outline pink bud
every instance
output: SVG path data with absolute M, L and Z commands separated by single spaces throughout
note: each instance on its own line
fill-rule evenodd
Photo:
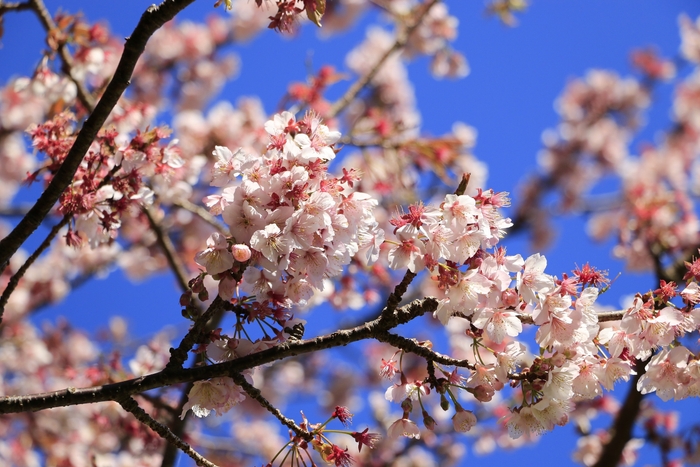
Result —
M 181 295 L 180 300 L 180 305 L 185 307 L 190 305 L 192 301 L 192 292 L 190 291 L 186 291 Z
M 247 245 L 243 244 L 236 244 L 232 246 L 232 253 L 234 258 L 239 262 L 244 262 L 250 259 L 251 255 L 251 250 Z
M 489 402 L 493 397 L 495 393 L 494 389 L 488 386 L 480 385 L 475 388 L 473 393 L 476 399 L 482 402 Z
M 503 304 L 507 307 L 514 307 L 518 304 L 519 300 L 518 293 L 513 289 L 508 289 L 502 292 L 501 297 Z
M 436 423 L 436 422 L 433 417 L 431 417 L 427 411 L 423 410 L 423 422 L 426 428 L 432 431 L 435 429 Z

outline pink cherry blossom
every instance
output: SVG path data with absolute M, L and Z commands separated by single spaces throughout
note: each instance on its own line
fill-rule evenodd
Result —
M 411 420 L 402 418 L 397 420 L 388 427 L 387 432 L 387 436 L 390 438 L 395 439 L 401 436 L 418 439 L 420 438 L 420 431 L 417 425 L 413 422 Z
M 216 231 L 207 240 L 207 249 L 199 253 L 195 257 L 195 261 L 206 269 L 209 274 L 217 274 L 232 268 L 234 259 L 229 249 L 228 243 L 225 237 Z

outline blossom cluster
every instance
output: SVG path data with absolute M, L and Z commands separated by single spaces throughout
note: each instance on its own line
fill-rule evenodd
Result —
M 62 194 L 58 210 L 63 214 L 74 216 L 74 226 L 70 226 L 66 238 L 69 244 L 78 245 L 86 239 L 93 246 L 109 242 L 116 237 L 124 214 L 130 214 L 135 206 L 150 204 L 154 195 L 152 189 L 145 182 L 147 178 L 152 178 L 152 184 L 157 186 L 159 178 L 165 178 L 171 183 L 182 177 L 184 161 L 172 140 L 167 146 L 160 142 L 170 134 L 169 129 L 159 127 L 143 132 L 137 130 L 134 137 L 119 133 L 114 126 L 100 132 L 80 166 L 70 187 Z M 48 156 L 48 162 L 27 177 L 31 182 L 41 178 L 48 184 L 59 169 L 75 139 L 75 116 L 70 113 L 60 113 L 47 122 L 28 128 L 34 146 Z
M 696 357 L 676 340 L 700 327 L 699 290 L 694 280 L 683 289 L 663 281 L 657 291 L 636 297 L 631 305 L 614 321 L 600 323 L 595 303 L 602 285 L 608 282 L 604 274 L 587 265 L 560 279 L 545 272 L 546 258 L 537 253 L 524 260 L 520 255 L 506 256 L 504 248 L 494 248 L 511 221 L 498 213 L 498 208 L 508 203 L 505 194 L 481 191 L 474 197 L 463 195 L 447 195 L 439 207 L 412 205 L 407 212 L 392 219 L 396 241 L 389 241 L 387 258 L 392 268 L 414 271 L 430 270 L 439 304 L 433 316 L 449 327 L 455 317 L 459 320 L 463 343 L 456 347 L 473 349 L 471 354 L 459 355 L 475 362 L 466 377 L 443 368 L 445 383 L 437 384 L 435 380 L 409 381 L 393 360 L 383 364 L 383 374 L 388 377 L 399 375 L 401 380 L 388 388 L 385 396 L 389 401 L 402 402 L 404 416 L 392 426 L 390 432 L 419 437 L 419 429 L 409 418 L 413 400 L 421 404 L 426 428 L 431 429 L 434 422 L 427 413 L 423 401 L 430 392 L 427 382 L 444 397 L 452 388 L 465 388 L 479 401 L 488 401 L 508 385 L 519 389 L 521 403 L 501 420 L 512 437 L 534 436 L 568 422 L 575 402 L 598 397 L 620 380 L 627 381 L 634 372 L 634 359 L 647 359 L 655 352 L 638 384 L 641 393 L 656 392 L 663 399 L 679 399 L 700 394 Z M 536 325 L 535 341 L 542 351 L 538 358 L 527 357 L 523 346 L 516 340 L 523 330 L 523 322 Z M 697 274 L 697 262 L 688 263 L 687 279 L 693 280 Z M 464 418 L 465 411 L 456 403 L 455 417 Z M 679 308 L 671 299 L 680 295 L 685 305 Z M 470 427 L 474 423 L 461 421 L 455 427 Z
M 339 178 L 328 175 L 326 164 L 336 156 L 332 146 L 341 134 L 330 130 L 311 114 L 298 121 L 290 112 L 275 115 L 265 126 L 270 138 L 267 152 L 257 157 L 238 149 L 235 153 L 224 147 L 217 147 L 214 153 L 217 160 L 213 168 L 212 185 L 223 188 L 221 193 L 208 196 L 205 200 L 212 214 L 221 214 L 232 234 L 229 240 L 216 234 L 209 239 L 210 247 L 197 257 L 197 261 L 211 274 L 217 274 L 220 280 L 220 296 L 231 299 L 232 294 L 224 291 L 234 278 L 228 271 L 234 266 L 236 251 L 230 245 L 247 245 L 253 254 L 241 281 L 262 302 L 266 301 L 285 308 L 306 304 L 317 291 L 323 291 L 326 286 L 324 279 L 335 276 L 358 254 L 365 261 L 375 260 L 384 235 L 371 213 L 377 202 L 364 193 L 351 191 L 357 175 L 347 172 Z M 233 183 L 239 175 L 241 183 Z

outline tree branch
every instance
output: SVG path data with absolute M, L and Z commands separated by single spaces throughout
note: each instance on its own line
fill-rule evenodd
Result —
M 644 396 L 637 389 L 637 384 L 642 375 L 645 373 L 645 368 L 651 357 L 645 361 L 637 360 L 635 369 L 637 373 L 632 379 L 629 390 L 622 407 L 618 413 L 614 423 L 609 431 L 612 435 L 611 439 L 604 447 L 600 457 L 593 467 L 616 467 L 619 463 L 625 446 L 632 436 L 632 431 L 638 415 L 640 411 L 640 404 Z
M 239 373 L 232 373 L 230 376 L 238 386 L 240 386 L 248 395 L 250 397 L 255 400 L 264 408 L 272 414 L 286 426 L 292 430 L 296 435 L 310 442 L 313 438 L 312 434 L 302 428 L 293 421 L 282 414 L 280 410 L 275 407 L 265 398 L 262 395 L 260 390 L 256 388 L 247 381 L 244 376 Z
M 62 42 L 58 45 L 57 50 L 62 60 L 62 70 L 73 82 L 77 88 L 78 97 L 81 103 L 88 111 L 92 111 L 95 106 L 94 98 L 81 81 L 77 79 L 73 76 L 73 59 L 65 43 Z M 58 28 L 42 0 L 29 0 L 30 8 L 35 11 L 46 31 L 50 34 L 54 30 Z
M 2 320 L 4 314 L 5 307 L 12 293 L 16 288 L 20 280 L 24 275 L 28 269 L 49 246 L 61 228 L 69 222 L 72 216 L 67 214 L 54 226 L 41 244 L 27 259 L 22 265 L 13 275 L 10 279 L 5 289 L 0 297 L 0 324 Z
M 222 234 L 229 234 L 229 229 L 207 210 L 202 207 L 187 200 L 183 198 L 183 200 L 174 201 L 172 205 L 190 212 L 196 215 L 215 228 Z
M 422 7 L 422 11 L 417 12 L 417 17 L 412 24 L 405 29 L 403 33 L 399 33 L 396 40 L 390 49 L 384 53 L 366 75 L 362 76 L 348 89 L 344 95 L 333 104 L 328 112 L 324 116 L 327 120 L 336 116 L 355 99 L 358 94 L 371 82 L 388 59 L 406 45 L 410 37 L 420 25 L 431 8 L 441 0 L 431 0 Z
M 225 376 L 290 357 L 326 349 L 347 345 L 351 343 L 384 335 L 389 329 L 408 322 L 417 317 L 436 310 L 439 302 L 433 298 L 418 299 L 397 309 L 392 314 L 382 314 L 379 318 L 350 329 L 337 331 L 330 334 L 312 339 L 290 342 L 233 360 L 212 365 L 187 369 L 170 369 L 122 382 L 81 389 L 71 388 L 40 394 L 21 396 L 8 396 L 0 398 L 0 413 L 15 413 L 119 399 L 153 389 L 176 384 Z
M 22 2 L 6 3 L 0 0 L 0 18 L 7 12 L 17 12 L 31 9 L 32 7 L 29 2 Z
M 459 360 L 446 356 L 434 351 L 429 347 L 419 344 L 416 340 L 403 337 L 392 333 L 387 332 L 376 337 L 379 341 L 384 342 L 404 351 L 412 353 L 422 357 L 429 361 L 435 362 L 447 365 L 465 368 L 474 370 L 475 366 L 467 360 Z
M 163 252 L 169 265 L 175 276 L 179 286 L 183 292 L 189 290 L 187 272 L 178 257 L 173 244 L 169 236 L 157 222 L 152 211 L 149 207 L 144 205 L 142 209 L 148 220 L 150 228 L 156 236 L 157 241 Z
M 119 404 L 127 411 L 129 412 L 142 423 L 150 428 L 168 442 L 175 445 L 194 460 L 198 466 L 207 467 L 218 467 L 209 461 L 194 450 L 189 444 L 185 442 L 177 436 L 166 426 L 154 419 L 141 408 L 134 399 L 129 397 L 118 400 Z
M 194 325 L 183 339 L 177 349 L 171 349 L 171 358 L 165 368 L 181 369 L 187 359 L 189 350 L 201 339 L 202 333 L 209 329 L 217 327 L 221 320 L 228 304 L 222 300 L 217 296 L 210 306 L 207 311 L 197 318 Z M 167 444 L 164 451 L 161 463 L 161 467 L 170 467 L 174 466 L 177 459 L 177 450 L 175 446 L 171 444 Z M 187 411 L 182 418 L 178 417 L 174 417 L 170 427 L 175 435 L 181 437 L 184 433 L 186 425 L 191 413 Z M 182 390 L 181 394 L 175 413 L 181 413 L 188 400 L 189 392 L 193 386 L 193 382 L 189 382 Z
M 142 16 L 132 35 L 126 41 L 123 54 L 113 77 L 95 108 L 85 122 L 63 163 L 49 185 L 28 213 L 10 233 L 0 241 L 0 270 L 4 269 L 11 257 L 38 227 L 62 193 L 72 182 L 74 175 L 90 145 L 129 84 L 136 62 L 143 52 L 148 39 L 155 31 L 195 0 L 165 0 L 158 6 L 151 6 Z
M 170 348 L 171 358 L 163 371 L 170 371 L 181 368 L 188 357 L 189 352 L 200 339 L 201 335 L 210 319 L 225 310 L 226 302 L 217 295 L 206 311 L 196 319 L 195 323 L 181 341 L 177 349 Z

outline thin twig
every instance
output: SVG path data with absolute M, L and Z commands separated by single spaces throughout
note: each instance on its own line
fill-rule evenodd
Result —
M 248 395 L 248 396 L 257 401 L 260 405 L 271 413 L 282 423 L 293 431 L 298 436 L 308 441 L 312 440 L 312 434 L 299 426 L 293 420 L 288 418 L 278 409 L 262 396 L 261 391 L 249 383 L 241 373 L 232 373 L 230 376 L 238 386 L 240 386 Z
M 57 50 L 62 60 L 62 71 L 76 84 L 78 97 L 82 105 L 89 111 L 93 111 L 95 106 L 95 102 L 93 97 L 89 90 L 85 87 L 84 83 L 73 76 L 73 59 L 65 43 L 63 42 L 58 44 Z M 30 5 L 37 15 L 49 35 L 58 28 L 42 0 L 29 0 Z
M 174 201 L 172 205 L 190 212 L 196 215 L 215 228 L 222 234 L 229 234 L 229 229 L 225 225 L 218 221 L 218 219 L 202 207 L 185 199 Z
M 5 3 L 1 0 L 0 1 L 0 17 L 7 12 L 17 12 L 25 10 L 28 10 L 32 8 L 29 2 L 21 2 Z
M 0 323 L 2 320 L 6 305 L 12 293 L 18 285 L 20 280 L 29 268 L 49 246 L 62 227 L 68 223 L 72 216 L 67 214 L 53 227 L 39 246 L 27 259 L 22 265 L 13 275 L 10 279 L 5 289 L 0 297 Z
M 419 344 L 416 340 L 403 337 L 392 333 L 387 332 L 376 336 L 377 340 L 384 342 L 404 351 L 412 353 L 422 357 L 429 361 L 440 363 L 445 365 L 459 367 L 474 370 L 475 365 L 467 360 L 461 360 L 452 358 L 439 353 L 424 345 Z
M 28 213 L 8 235 L 0 241 L 0 270 L 4 269 L 9 260 L 26 240 L 39 226 L 64 191 L 70 184 L 84 156 L 97 134 L 129 84 L 134 69 L 139 58 L 143 52 L 150 36 L 164 24 L 195 0 L 165 0 L 158 6 L 151 6 L 142 16 L 132 34 L 126 41 L 123 53 L 114 75 L 95 108 L 85 122 L 60 168 L 46 189 Z
M 596 313 L 597 322 L 602 323 L 600 322 L 620 321 L 624 316 L 627 310 L 616 310 L 618 311 Z M 531 315 L 523 314 L 517 314 L 516 317 L 524 324 L 534 324 L 534 321 Z M 458 314 L 454 316 L 466 317 L 464 318 L 468 317 L 465 315 Z
M 141 408 L 134 399 L 130 397 L 126 397 L 118 400 L 119 403 L 126 411 L 131 413 L 139 421 L 150 428 L 168 442 L 175 445 L 196 462 L 198 466 L 207 467 L 218 467 L 198 453 L 187 443 L 177 436 L 166 426 L 154 419 Z
M 441 0 L 431 0 L 424 5 L 414 21 L 414 23 L 407 27 L 403 32 L 398 34 L 396 40 L 390 49 L 385 52 L 368 72 L 368 73 L 361 77 L 347 90 L 345 94 L 332 105 L 328 113 L 325 114 L 325 118 L 330 119 L 336 116 L 355 99 L 360 92 L 369 84 L 389 58 L 404 47 L 413 33 L 420 25 L 431 8 Z
M 183 292 L 188 291 L 189 287 L 188 283 L 187 272 L 181 262 L 175 250 L 175 248 L 169 236 L 155 219 L 153 211 L 149 207 L 144 205 L 142 209 L 148 220 L 151 230 L 155 233 L 158 243 L 162 250 L 171 269 L 175 275 L 179 286 Z

